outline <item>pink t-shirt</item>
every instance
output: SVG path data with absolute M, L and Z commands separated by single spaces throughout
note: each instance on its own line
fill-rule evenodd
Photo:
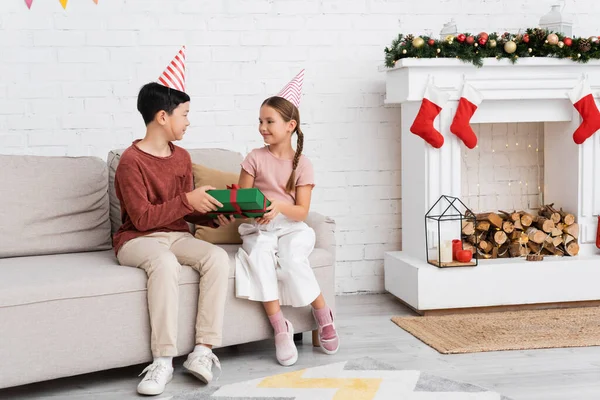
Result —
M 293 160 L 289 159 L 281 159 L 272 154 L 266 146 L 251 151 L 242 162 L 241 166 L 246 172 L 254 177 L 254 187 L 260 189 L 269 200 L 280 200 L 291 204 L 295 204 L 295 193 L 287 193 L 285 189 L 288 180 L 292 172 Z M 301 154 L 296 170 L 296 186 L 310 185 L 314 188 L 314 173 L 312 164 L 308 158 Z

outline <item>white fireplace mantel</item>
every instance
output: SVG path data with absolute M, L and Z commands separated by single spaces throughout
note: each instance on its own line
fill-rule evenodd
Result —
M 595 247 L 596 217 L 600 212 L 600 131 L 581 145 L 575 145 L 571 136 L 582 120 L 566 94 L 583 78 L 587 78 L 596 97 L 600 89 L 600 62 L 594 61 L 584 64 L 549 58 L 527 58 L 512 64 L 507 60 L 486 59 L 482 68 L 453 59 L 400 59 L 394 68 L 386 69 L 386 104 L 401 104 L 402 154 L 402 251 L 386 253 L 385 270 L 386 289 L 416 309 L 420 310 L 588 300 L 600 300 L 600 284 L 594 292 L 577 292 L 577 285 L 565 292 L 564 283 L 570 280 L 559 271 L 566 273 L 576 265 L 581 265 L 584 276 L 591 270 L 595 275 L 587 278 L 600 280 L 600 254 Z M 534 271 L 530 262 L 514 267 L 520 260 L 505 261 L 513 267 L 506 268 L 502 261 L 482 262 L 475 268 L 439 269 L 426 263 L 424 214 L 442 194 L 461 197 L 461 153 L 463 144 L 449 130 L 464 82 L 468 82 L 482 93 L 484 99 L 471 121 L 477 123 L 544 122 L 544 145 L 545 169 L 544 198 L 546 203 L 554 203 L 575 214 L 580 226 L 581 257 L 548 260 L 535 267 L 551 264 L 553 275 L 539 295 L 525 289 L 539 284 L 533 281 L 523 285 L 512 285 L 513 281 L 538 276 L 523 274 L 523 269 Z M 418 112 L 426 85 L 430 81 L 450 95 L 450 100 L 433 123 L 446 141 L 441 149 L 435 149 L 409 131 Z M 494 296 L 492 291 L 469 291 L 469 286 L 454 288 L 448 292 L 440 290 L 451 276 L 453 282 L 489 287 L 488 283 L 497 283 L 502 296 Z

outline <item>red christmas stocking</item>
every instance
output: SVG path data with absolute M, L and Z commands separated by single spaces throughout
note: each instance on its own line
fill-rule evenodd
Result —
M 421 137 L 428 143 L 435 148 L 441 148 L 444 142 L 444 139 L 440 132 L 435 129 L 433 125 L 434 120 L 439 114 L 444 105 L 447 103 L 449 95 L 430 83 L 427 86 L 421 106 L 417 115 L 410 129 L 411 132 Z
M 591 137 L 594 133 L 600 129 L 600 112 L 597 107 L 589 85 L 587 81 L 583 80 L 568 94 L 574 106 L 581 116 L 583 121 L 573 134 L 573 139 L 576 144 L 582 144 L 587 138 Z
M 600 250 L 600 216 L 598 216 L 598 223 L 597 232 L 596 245 Z
M 470 120 L 477 109 L 478 105 L 482 102 L 483 98 L 480 92 L 467 83 L 465 83 L 456 113 L 450 128 L 451 132 L 460 138 L 469 149 L 474 149 L 477 143 L 477 138 L 470 125 Z

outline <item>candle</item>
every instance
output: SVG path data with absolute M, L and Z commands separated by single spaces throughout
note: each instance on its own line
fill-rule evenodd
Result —
M 441 242 L 440 249 L 440 262 L 444 263 L 448 263 L 453 261 L 453 256 L 452 241 L 450 240 L 445 240 Z

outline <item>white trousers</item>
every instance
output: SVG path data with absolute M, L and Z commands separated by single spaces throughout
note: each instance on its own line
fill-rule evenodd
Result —
M 315 234 L 313 229 L 303 222 L 293 221 L 280 214 L 276 217 L 269 224 L 263 225 L 245 223 L 240 225 L 239 230 L 243 243 L 236 256 L 236 297 L 263 302 L 279 300 L 280 304 L 296 307 L 306 306 L 314 301 L 320 293 L 320 288 L 309 262 L 308 257 L 314 249 L 315 241 Z

